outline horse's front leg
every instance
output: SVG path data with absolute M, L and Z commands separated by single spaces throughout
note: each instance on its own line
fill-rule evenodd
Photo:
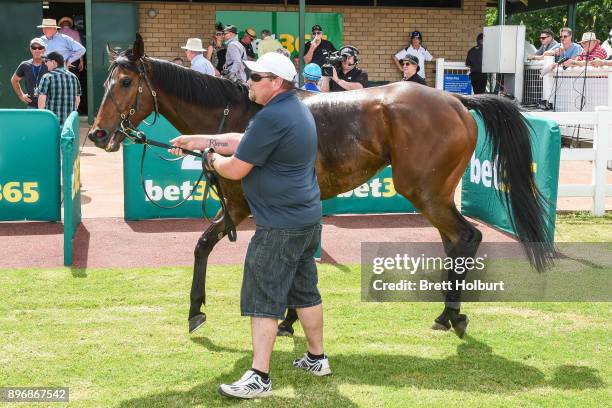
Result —
M 189 333 L 193 332 L 203 325 L 206 320 L 206 316 L 201 310 L 201 306 L 205 303 L 206 291 L 205 285 L 206 281 L 206 274 L 208 257 L 214 247 L 223 237 L 226 234 L 224 222 L 210 225 L 198 240 L 194 253 L 195 258 L 190 296 L 190 305 L 188 321 L 189 323 Z
M 201 306 L 205 303 L 206 293 L 206 275 L 208 258 L 214 247 L 229 231 L 226 223 L 222 221 L 218 223 L 210 225 L 198 240 L 194 253 L 195 257 L 191 290 L 190 295 L 190 307 L 188 320 L 189 324 L 189 333 L 192 333 L 204 324 L 206 320 L 206 316 L 201 310 Z M 228 212 L 225 216 L 231 216 L 232 220 L 236 226 L 249 215 L 248 206 L 244 205 L 232 205 L 227 201 Z M 221 214 L 222 209 L 220 209 L 215 218 L 218 218 Z

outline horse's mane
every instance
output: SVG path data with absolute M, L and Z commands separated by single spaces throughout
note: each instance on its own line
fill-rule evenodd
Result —
M 151 69 L 150 80 L 155 88 L 173 95 L 189 103 L 217 107 L 226 107 L 229 103 L 233 106 L 249 103 L 247 86 L 225 79 L 221 79 L 192 70 L 167 61 L 145 56 L 144 61 Z M 130 50 L 129 50 L 114 61 L 113 65 L 117 65 L 135 72 L 137 69 L 129 54 Z

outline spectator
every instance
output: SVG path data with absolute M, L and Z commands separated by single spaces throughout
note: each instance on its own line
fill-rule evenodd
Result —
M 27 108 L 32 109 L 38 109 L 39 84 L 44 74 L 47 73 L 47 68 L 43 61 L 43 55 L 45 51 L 44 42 L 39 38 L 33 38 L 30 43 L 30 51 L 33 59 L 22 61 L 11 78 L 11 84 L 18 98 L 23 102 L 27 104 Z M 23 91 L 20 84 L 21 79 L 25 79 L 26 94 Z
M 210 61 L 215 69 L 215 75 L 220 76 L 219 72 L 222 71 L 223 67 L 225 63 L 225 57 L 226 49 L 223 43 L 223 27 L 221 23 L 217 23 L 215 27 L 216 28 L 215 33 L 212 38 L 207 48 L 206 54 L 206 58 Z
M 316 92 L 316 93 L 320 92 L 320 88 L 316 85 L 321 78 L 321 69 L 318 65 L 314 63 L 310 63 L 305 66 L 303 71 L 304 83 L 302 89 L 312 92 Z
M 479 33 L 476 39 L 477 45 L 470 49 L 467 55 L 465 64 L 470 68 L 470 78 L 474 94 L 481 94 L 486 92 L 487 74 L 482 73 L 483 38 L 483 33 Z
M 304 64 L 314 63 L 320 66 L 325 65 L 326 57 L 336 51 L 336 50 L 332 43 L 327 40 L 323 39 L 323 30 L 321 26 L 316 23 L 312 28 L 311 40 L 305 44 L 304 57 Z
M 566 66 L 584 66 L 595 60 L 604 60 L 608 57 L 606 53 L 600 45 L 600 41 L 596 38 L 596 34 L 593 32 L 584 32 L 580 43 L 582 47 L 583 51 L 579 54 L 577 58 L 566 61 L 563 65 Z
M 612 30 L 611 28 L 608 34 L 608 38 L 607 40 L 603 42 L 602 47 L 605 50 L 608 57 L 612 56 Z
M 394 61 L 399 70 L 403 72 L 403 67 L 399 61 L 404 58 L 408 55 L 413 55 L 417 57 L 419 61 L 420 69 L 418 73 L 424 80 L 426 78 L 425 69 L 425 61 L 432 61 L 433 57 L 422 44 L 422 35 L 420 31 L 413 31 L 410 37 L 411 45 L 399 51 L 394 57 Z
M 224 78 L 243 83 L 246 83 L 246 76 L 245 67 L 243 61 L 247 60 L 246 51 L 240 42 L 237 38 L 237 28 L 232 25 L 226 25 L 223 30 L 223 36 L 227 50 L 226 53 L 226 60 L 221 74 Z
M 339 53 L 343 57 L 340 67 L 340 72 L 338 73 L 335 67 L 332 67 L 332 76 L 323 76 L 321 80 L 321 92 L 333 92 L 360 89 L 368 86 L 368 75 L 366 71 L 356 68 L 359 61 L 359 49 L 350 45 L 346 45 L 340 48 Z
M 242 38 L 240 42 L 243 46 L 245 50 L 248 60 L 252 61 L 256 60 L 256 55 L 253 49 L 252 42 L 257 38 L 256 31 L 252 28 L 246 28 Z
M 561 44 L 558 48 L 544 52 L 544 56 L 554 55 L 558 61 L 563 58 L 573 59 L 577 57 L 583 49 L 577 43 L 572 42 L 572 36 L 573 34 L 571 28 L 565 27 L 560 30 L 560 38 Z
M 197 38 L 188 38 L 186 45 L 181 47 L 181 48 L 185 50 L 185 54 L 187 58 L 191 63 L 191 69 L 192 69 L 201 73 L 206 74 L 213 76 L 215 75 L 215 71 L 213 65 L 203 56 L 203 52 L 205 51 L 202 47 L 202 43 L 201 39 Z
M 280 42 L 274 38 L 274 36 L 269 29 L 262 29 L 260 35 L 261 41 L 258 46 L 257 51 L 259 57 L 269 52 L 273 52 L 281 48 L 283 48 Z
M 528 60 L 542 60 L 544 57 L 544 53 L 548 51 L 552 51 L 561 46 L 560 44 L 554 40 L 554 35 L 551 29 L 545 29 L 540 32 L 540 39 L 541 45 L 534 55 L 528 57 Z
M 68 68 L 72 68 L 74 62 L 80 60 L 86 51 L 83 46 L 72 38 L 64 34 L 59 33 L 57 24 L 55 19 L 43 19 L 42 24 L 37 27 L 42 29 L 44 35 L 40 38 L 45 42 L 45 52 L 48 54 L 52 52 L 59 52 L 62 56 Z
M 38 105 L 39 109 L 46 109 L 52 111 L 58 117 L 61 127 L 70 113 L 76 110 L 80 102 L 81 88 L 77 77 L 66 69 L 64 59 L 59 52 L 55 51 L 49 53 L 44 59 L 48 72 L 42 78 L 40 83 Z
M 417 73 L 420 69 L 418 57 L 410 54 L 400 61 L 403 67 L 403 76 L 402 81 L 406 81 L 415 82 L 427 86 L 426 81 Z
M 184 62 L 182 58 L 180 57 L 175 57 L 171 62 L 177 65 L 179 65 L 184 66 Z
M 72 28 L 74 24 L 72 17 L 65 16 L 60 19 L 58 24 L 61 28 L 58 31 L 58 33 L 66 35 L 70 37 L 77 42 L 82 45 L 82 42 L 80 33 Z M 84 68 L 84 60 L 82 55 L 79 59 L 78 72 L 82 72 Z M 77 74 L 76 70 L 72 70 L 73 73 Z

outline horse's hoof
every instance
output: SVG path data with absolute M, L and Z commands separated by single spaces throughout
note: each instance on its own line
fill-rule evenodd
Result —
M 449 321 L 441 322 L 435 320 L 434 323 L 431 328 L 432 329 L 434 330 L 447 331 L 451 329 L 451 325 Z
M 277 336 L 279 336 L 292 337 L 294 333 L 294 329 L 290 326 L 279 325 L 278 328 L 277 332 Z
M 196 331 L 197 330 L 205 323 L 206 319 L 206 315 L 202 313 L 189 318 L 188 323 L 189 321 L 189 332 L 190 334 Z
M 457 318 L 453 321 L 452 322 L 452 326 L 456 335 L 461 339 L 463 339 L 467 331 L 469 323 L 469 318 L 464 314 L 459 314 Z

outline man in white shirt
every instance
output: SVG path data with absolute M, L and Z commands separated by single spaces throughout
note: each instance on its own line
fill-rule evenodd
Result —
M 401 63 L 400 65 L 400 60 L 404 60 L 407 55 L 413 55 L 418 57 L 420 70 L 419 68 L 418 73 L 424 80 L 426 76 L 425 71 L 425 61 L 432 61 L 433 59 L 432 55 L 428 52 L 426 48 L 421 45 L 422 39 L 422 35 L 420 31 L 413 31 L 410 38 L 411 40 L 411 45 L 399 51 L 394 57 L 394 62 L 398 69 L 403 75 L 403 67 Z
M 202 43 L 201 39 L 197 38 L 188 38 L 186 45 L 181 47 L 181 48 L 185 50 L 186 57 L 190 60 L 191 64 L 191 69 L 206 74 L 214 76 L 215 74 L 214 68 L 211 63 L 203 56 L 203 52 L 205 51 L 202 47 Z
M 608 35 L 608 39 L 602 43 L 601 47 L 605 50 L 608 56 L 608 57 L 612 56 L 612 30 L 611 28 Z

